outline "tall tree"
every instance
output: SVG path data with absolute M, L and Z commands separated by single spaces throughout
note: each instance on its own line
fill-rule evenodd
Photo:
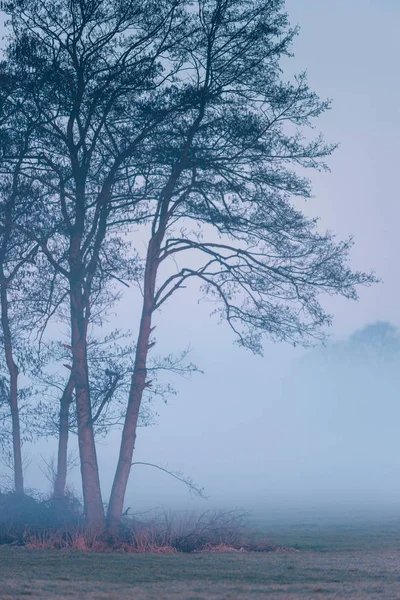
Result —
M 21 495 L 24 491 L 23 478 L 20 403 L 33 395 L 30 386 L 21 387 L 19 375 L 21 370 L 24 376 L 28 376 L 34 365 L 34 337 L 43 329 L 64 295 L 57 288 L 53 274 L 38 256 L 40 245 L 29 232 L 31 214 L 41 195 L 35 181 L 24 176 L 23 171 L 34 128 L 32 120 L 20 110 L 28 102 L 29 90 L 20 85 L 19 77 L 9 71 L 6 63 L 0 63 L 0 79 L 3 85 L 0 90 L 0 154 L 1 158 L 0 179 L 0 287 L 1 335 L 4 369 L 9 375 L 2 377 L 2 393 L 6 396 L 10 408 L 13 467 L 15 491 Z M 32 423 L 25 423 L 24 437 L 31 440 L 34 435 Z M 24 415 L 29 419 L 29 411 Z
M 143 194 L 149 199 L 149 234 L 143 282 L 143 304 L 133 374 L 116 473 L 111 493 L 107 519 L 111 527 L 120 520 L 135 444 L 137 419 L 146 382 L 146 371 L 153 315 L 176 291 L 195 278 L 200 282 L 201 290 L 218 303 L 216 309 L 232 328 L 239 344 L 256 352 L 262 352 L 262 336 L 304 344 L 322 335 L 322 327 L 331 321 L 318 300 L 320 293 L 339 294 L 348 298 L 356 298 L 356 285 L 372 283 L 374 276 L 351 272 L 347 264 L 351 240 L 337 243 L 331 234 L 318 232 L 315 220 L 307 218 L 293 203 L 292 197 L 306 198 L 310 197 L 310 183 L 300 172 L 305 168 L 325 169 L 324 158 L 334 150 L 319 137 L 308 141 L 302 131 L 330 106 L 309 89 L 304 73 L 290 83 L 282 81 L 280 59 L 290 54 L 290 47 L 295 31 L 290 29 L 281 0 L 197 0 L 189 28 L 196 33 L 186 37 L 179 50 L 185 60 L 178 92 L 191 98 L 191 106 L 170 125 L 155 133 L 145 158 L 150 167 Z
M 103 526 L 104 515 L 93 430 L 87 355 L 87 337 L 93 306 L 104 287 L 115 279 L 120 260 L 113 264 L 104 248 L 109 217 L 131 200 L 134 188 L 143 168 L 138 160 L 143 141 L 150 138 L 158 124 L 171 114 L 170 94 L 176 61 L 168 62 L 172 47 L 181 36 L 182 13 L 180 0 L 155 2 L 148 0 L 139 4 L 130 0 L 82 0 L 72 3 L 68 0 L 58 2 L 22 0 L 9 5 L 11 35 L 7 51 L 9 62 L 7 76 L 19 77 L 12 101 L 35 126 L 35 140 L 30 146 L 30 160 L 24 162 L 24 176 L 42 184 L 42 196 L 31 216 L 34 226 L 28 230 L 61 279 L 67 283 L 70 306 L 72 369 L 75 386 L 83 493 L 88 524 Z M 23 103 L 18 99 L 29 90 L 29 100 Z
M 2 361 L 7 371 L 7 376 L 2 376 L 2 392 L 7 396 L 11 420 L 12 454 L 15 492 L 20 495 L 24 493 L 20 412 L 20 400 L 24 393 L 19 384 L 20 363 L 29 355 L 27 348 L 27 334 L 32 327 L 32 323 L 25 312 L 21 310 L 27 285 L 32 277 L 32 270 L 35 270 L 34 260 L 39 246 L 13 226 L 20 219 L 25 217 L 35 197 L 31 183 L 20 182 L 20 170 L 27 146 L 26 140 L 11 135 L 6 142 L 2 139 L 2 147 L 11 143 L 18 158 L 9 173 L 5 172 L 1 175 L 0 188 L 0 279 L 1 349 L 3 353 Z
M 33 130 L 21 169 L 22 176 L 40 190 L 29 216 L 30 221 L 13 225 L 36 244 L 54 271 L 54 287 L 65 290 L 69 304 L 70 341 L 85 512 L 89 526 L 105 524 L 96 453 L 88 355 L 88 330 L 106 293 L 125 278 L 140 280 L 143 304 L 118 463 L 108 510 L 108 523 L 112 527 L 121 517 L 144 390 L 148 388 L 147 374 L 153 314 L 190 280 L 199 280 L 202 291 L 217 301 L 217 310 L 233 329 L 240 344 L 261 353 L 263 335 L 302 344 L 321 336 L 321 328 L 331 321 L 318 301 L 321 291 L 356 298 L 356 285 L 372 283 L 374 277 L 350 271 L 347 262 L 351 240 L 337 243 L 331 234 L 320 234 L 315 220 L 309 219 L 294 205 L 293 197 L 308 198 L 311 186 L 301 171 L 307 168 L 325 169 L 324 159 L 334 150 L 319 137 L 308 141 L 302 131 L 330 106 L 309 89 L 303 73 L 291 83 L 282 80 L 281 58 L 290 55 L 290 46 L 296 31 L 290 29 L 282 0 L 146 0 L 139 4 L 130 0 L 57 0 L 16 0 L 11 7 L 5 78 L 13 83 L 6 103 Z M 149 236 L 142 277 L 128 240 L 135 239 L 131 224 L 140 225 Z M 18 157 L 7 155 L 2 162 L 14 164 Z

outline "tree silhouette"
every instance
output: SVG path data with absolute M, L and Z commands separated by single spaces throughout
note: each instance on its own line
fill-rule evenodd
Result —
M 324 159 L 334 150 L 320 136 L 308 142 L 301 131 L 329 107 L 308 88 L 304 73 L 289 84 L 281 80 L 280 59 L 289 53 L 295 31 L 289 29 L 281 1 L 241 2 L 234 0 L 201 0 L 193 17 L 195 34 L 184 41 L 180 51 L 186 58 L 180 93 L 190 97 L 193 105 L 170 125 L 156 131 L 145 159 L 150 166 L 142 193 L 148 200 L 149 217 L 146 221 L 150 230 L 143 283 L 143 303 L 133 376 L 117 467 L 108 510 L 109 526 L 120 520 L 135 442 L 137 418 L 143 392 L 147 386 L 146 367 L 154 312 L 191 280 L 197 280 L 203 293 L 216 303 L 216 310 L 232 329 L 239 344 L 260 354 L 264 334 L 273 339 L 305 344 L 324 335 L 321 328 L 331 320 L 318 301 L 322 292 L 356 299 L 356 285 L 372 283 L 374 276 L 351 271 L 347 264 L 351 240 L 337 243 L 330 233 L 321 234 L 316 227 L 316 220 L 308 219 L 293 205 L 292 197 L 308 198 L 310 194 L 309 181 L 299 174 L 299 168 L 325 168 Z
M 348 262 L 352 240 L 336 241 L 332 234 L 318 231 L 317 220 L 306 217 L 297 206 L 312 194 L 305 169 L 326 169 L 325 160 L 335 148 L 319 136 L 311 137 L 308 130 L 329 105 L 309 89 L 304 73 L 288 82 L 282 78 L 281 59 L 289 56 L 296 30 L 290 29 L 282 0 L 145 0 L 139 4 L 130 0 L 61 0 L 55 5 L 48 0 L 16 0 L 10 11 L 9 40 L 2 72 L 6 82 L 1 115 L 15 115 L 30 135 L 18 175 L 37 191 L 27 218 L 14 222 L 12 227 L 38 248 L 37 262 L 45 259 L 52 274 L 55 309 L 68 316 L 81 470 L 87 524 L 102 527 L 105 520 L 95 446 L 95 390 L 91 382 L 88 345 L 90 325 L 102 323 L 101 308 L 114 304 L 123 285 L 137 282 L 144 296 L 126 407 L 119 458 L 108 509 L 108 526 L 113 527 L 121 518 L 143 396 L 152 384 L 147 378 L 154 313 L 191 281 L 199 283 L 199 291 L 214 302 L 215 311 L 230 325 L 239 344 L 260 354 L 263 337 L 303 344 L 320 339 L 331 319 L 319 302 L 321 292 L 357 299 L 356 286 L 373 283 L 374 276 L 350 270 Z M 6 171 L 14 166 L 18 157 L 6 143 L 2 162 Z M 143 239 L 147 239 L 145 257 L 139 261 Z

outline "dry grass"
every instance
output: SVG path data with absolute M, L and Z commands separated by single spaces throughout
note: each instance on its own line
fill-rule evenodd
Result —
M 283 549 L 270 541 L 262 540 L 257 541 L 245 525 L 244 515 L 236 511 L 208 511 L 199 515 L 193 514 L 185 516 L 181 514 L 175 516 L 162 512 L 145 521 L 129 520 L 113 533 L 94 533 L 81 527 L 68 526 L 57 529 L 46 527 L 42 528 L 25 526 L 19 527 L 13 539 L 11 528 L 7 534 L 7 541 L 14 539 L 13 545 L 22 545 L 31 550 L 60 550 L 86 552 L 119 552 L 165 554 L 200 552 L 269 552 Z
M 0 544 L 22 545 L 31 550 L 63 550 L 85 552 L 113 552 L 170 554 L 180 552 L 186 553 L 208 551 L 247 551 L 268 552 L 277 550 L 277 546 L 264 539 L 257 541 L 252 538 L 247 526 L 246 514 L 236 510 L 220 511 L 207 511 L 201 514 L 170 514 L 162 510 L 147 512 L 144 520 L 133 517 L 126 517 L 121 525 L 112 532 L 94 533 L 85 529 L 82 508 L 77 499 L 72 496 L 60 502 L 53 499 L 33 495 L 17 496 L 12 492 L 0 492 Z
M 299 529 L 291 536 L 282 528 L 282 540 L 292 543 L 297 538 L 300 552 L 283 552 L 255 553 L 232 551 L 232 547 L 221 545 L 218 554 L 212 552 L 159 554 L 75 552 L 63 550 L 32 550 L 22 547 L 0 547 L 0 600 L 22 600 L 29 596 L 38 600 L 152 600 L 156 598 L 163 600 L 245 600 L 249 599 L 288 600 L 368 600 L 400 600 L 400 526 L 395 524 L 390 528 L 378 528 L 374 531 L 350 529 L 304 529 L 302 534 Z M 279 531 L 276 527 L 275 536 L 280 541 Z

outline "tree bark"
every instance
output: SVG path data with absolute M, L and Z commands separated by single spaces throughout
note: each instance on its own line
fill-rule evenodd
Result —
M 112 531 L 121 521 L 126 490 L 131 468 L 133 453 L 135 446 L 137 425 L 143 393 L 146 386 L 146 379 L 147 373 L 146 369 L 151 331 L 151 323 L 154 301 L 155 284 L 158 265 L 157 261 L 159 248 L 159 243 L 153 237 L 149 244 L 146 264 L 143 305 L 135 357 L 134 371 L 132 376 L 127 408 L 122 435 L 119 456 L 107 513 L 107 528 Z
M 69 413 L 74 387 L 74 381 L 71 373 L 65 388 L 60 401 L 59 424 L 58 451 L 56 476 L 55 478 L 53 495 L 55 499 L 61 499 L 65 497 L 65 492 L 67 473 L 68 449 L 69 423 Z
M 20 422 L 18 399 L 18 368 L 14 360 L 11 330 L 9 322 L 8 302 L 7 291 L 7 285 L 2 276 L 1 289 L 1 317 L 4 340 L 5 357 L 10 379 L 9 400 L 12 425 L 13 464 L 14 474 L 14 484 L 16 494 L 24 495 L 23 469 L 22 458 Z
M 99 473 L 92 418 L 87 355 L 87 317 L 85 316 L 83 292 L 79 279 L 75 279 L 75 282 L 71 281 L 70 297 L 71 303 L 71 342 L 73 358 L 72 365 L 72 375 L 74 379 L 75 387 L 78 431 L 78 438 L 85 516 L 88 527 L 98 529 L 103 528 L 105 524 L 105 516 L 101 493 Z

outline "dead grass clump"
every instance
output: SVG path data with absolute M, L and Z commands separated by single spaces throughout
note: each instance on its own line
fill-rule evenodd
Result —
M 243 546 L 243 540 L 245 536 L 246 528 L 246 520 L 247 514 L 236 510 L 229 511 L 207 511 L 199 515 L 193 514 L 185 516 L 186 518 L 181 515 L 174 519 L 170 518 L 170 527 L 173 531 L 172 544 L 179 552 L 197 552 L 209 550 L 212 548 L 232 548 L 238 550 Z
M 249 552 L 276 552 L 282 548 L 271 541 L 267 540 L 265 541 L 259 541 L 245 544 L 244 549 Z
M 32 533 L 26 532 L 24 536 L 24 547 L 34 550 L 56 550 L 60 549 L 75 552 L 112 552 L 135 553 L 172 554 L 179 552 L 173 546 L 165 542 L 150 539 L 149 537 L 133 537 L 130 542 L 123 541 L 116 539 L 112 541 L 103 535 L 94 535 L 84 531 L 66 534 L 59 531 L 54 532 L 50 531 L 38 532 L 36 531 Z
M 246 525 L 246 514 L 236 511 L 208 511 L 201 514 L 173 514 L 162 511 L 147 516 L 143 521 L 133 518 L 126 519 L 119 527 L 111 532 L 95 532 L 86 530 L 82 522 L 73 524 L 67 523 L 62 527 L 31 525 L 27 523 L 19 523 L 16 528 L 9 524 L 9 531 L 3 537 L 3 543 L 18 543 L 30 549 L 78 551 L 83 552 L 110 552 L 163 554 L 213 552 L 267 552 L 282 551 L 283 549 L 268 541 L 254 541 Z
M 216 552 L 214 553 L 223 552 L 221 553 L 230 552 L 235 552 L 233 553 L 242 552 L 246 552 L 245 547 L 237 548 L 223 544 L 219 544 L 217 545 L 206 545 L 203 547 L 202 552 Z

